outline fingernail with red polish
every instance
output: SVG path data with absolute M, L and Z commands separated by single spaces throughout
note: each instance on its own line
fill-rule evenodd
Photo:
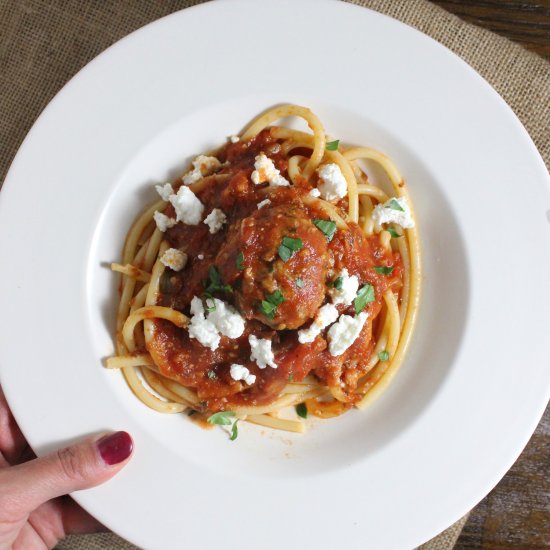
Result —
M 133 441 L 130 435 L 124 431 L 119 431 L 103 437 L 97 441 L 97 447 L 104 462 L 109 465 L 114 465 L 120 463 L 131 455 L 133 448 Z

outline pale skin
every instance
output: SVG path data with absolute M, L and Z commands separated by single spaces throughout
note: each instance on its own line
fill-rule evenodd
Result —
M 107 481 L 126 465 L 130 457 L 112 465 L 107 464 L 98 449 L 97 442 L 104 434 L 89 438 L 44 457 L 36 458 L 16 423 L 10 411 L 3 392 L 0 387 L 0 550 L 13 548 L 28 550 L 53 548 L 57 542 L 68 534 L 88 533 L 105 530 L 104 526 L 86 512 L 66 494 L 71 492 L 92 487 Z

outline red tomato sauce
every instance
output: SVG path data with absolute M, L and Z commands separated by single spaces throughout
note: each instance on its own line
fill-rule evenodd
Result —
M 215 267 L 227 289 L 214 292 L 216 297 L 234 306 L 245 319 L 245 330 L 241 337 L 232 340 L 222 335 L 219 347 L 213 351 L 189 336 L 187 331 L 160 319 L 154 320 L 154 332 L 148 348 L 161 373 L 196 391 L 205 410 L 228 410 L 235 406 L 262 405 L 275 401 L 289 380 L 299 382 L 311 373 L 329 386 L 339 386 L 353 403 L 357 381 L 364 373 L 375 343 L 373 337 L 384 294 L 388 288 L 398 291 L 402 284 L 403 266 L 399 254 L 388 251 L 381 246 L 378 234 L 367 238 L 357 224 L 348 223 L 348 229 L 338 229 L 331 240 L 311 222 L 315 219 L 330 219 L 323 210 L 301 202 L 312 188 L 304 179 L 297 186 L 281 187 L 253 184 L 250 179 L 256 155 L 264 151 L 288 180 L 287 163 L 280 151 L 280 147 L 267 128 L 249 142 L 228 143 L 216 154 L 223 164 L 216 181 L 195 194 L 205 206 L 205 217 L 214 208 L 220 208 L 228 218 L 219 232 L 212 235 L 204 222 L 194 226 L 178 224 L 164 234 L 170 246 L 184 250 L 188 256 L 187 266 L 180 273 L 167 269 L 161 280 L 159 305 L 168 306 L 190 315 L 189 306 L 193 296 L 203 297 L 211 266 Z M 360 287 L 368 283 L 374 287 L 375 299 L 364 307 L 369 316 L 358 338 L 342 355 L 335 357 L 330 354 L 323 332 L 311 343 L 299 344 L 297 330 L 308 327 L 319 308 L 327 299 L 327 292 L 342 268 L 359 278 Z M 248 337 L 252 335 L 271 340 L 277 368 L 260 369 L 250 358 L 251 352 Z M 230 378 L 229 367 L 234 363 L 246 366 L 256 377 L 256 382 L 250 386 Z M 285 297 L 271 319 L 260 308 L 262 299 L 278 290 Z M 303 246 L 284 262 L 278 253 L 283 237 L 300 240 Z M 354 306 L 339 304 L 338 313 L 355 314 Z M 394 267 L 392 274 L 384 275 L 374 270 L 376 266 Z M 258 210 L 257 204 L 269 198 L 270 204 Z M 336 206 L 342 209 L 348 207 L 345 200 Z M 172 206 L 167 206 L 165 213 L 173 215 Z

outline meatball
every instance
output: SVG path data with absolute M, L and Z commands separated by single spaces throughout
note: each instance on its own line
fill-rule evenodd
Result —
M 242 269 L 240 283 L 235 286 L 235 302 L 247 319 L 256 319 L 277 330 L 298 328 L 313 318 L 325 298 L 327 273 L 330 263 L 327 240 L 323 233 L 316 228 L 303 210 L 297 205 L 288 205 L 264 207 L 243 220 L 229 235 L 229 239 L 218 255 L 219 259 L 242 254 Z M 291 245 L 285 251 L 284 242 Z M 222 266 L 228 262 L 221 261 Z

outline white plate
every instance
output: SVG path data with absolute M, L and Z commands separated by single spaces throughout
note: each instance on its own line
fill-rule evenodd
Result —
M 136 455 L 122 473 L 102 487 L 73 495 L 86 509 L 122 536 L 144 547 L 327 548 L 331 547 L 403 549 L 425 542 L 463 515 L 493 487 L 518 456 L 538 422 L 549 396 L 550 260 L 548 256 L 550 188 L 547 172 L 527 133 L 500 97 L 468 66 L 433 40 L 387 17 L 344 3 L 314 0 L 268 2 L 238 0 L 205 4 L 161 19 L 118 42 L 79 73 L 48 106 L 27 137 L 8 175 L 0 200 L 0 257 L 3 263 L 0 302 L 0 377 L 22 431 L 39 454 L 93 431 L 126 428 L 136 439 Z M 391 155 L 405 175 L 418 210 L 425 266 L 424 293 L 420 321 L 412 350 L 390 389 L 367 412 L 353 412 L 332 421 L 316 422 L 305 436 L 283 435 L 246 425 L 234 443 L 221 431 L 202 431 L 180 416 L 161 416 L 135 400 L 119 374 L 102 369 L 101 360 L 113 352 L 112 323 L 116 298 L 115 278 L 104 265 L 119 257 L 123 237 L 135 213 L 154 196 L 150 185 L 174 175 L 191 156 L 219 143 L 263 109 L 281 101 L 309 105 L 321 118 L 331 135 L 352 143 L 373 145 Z

